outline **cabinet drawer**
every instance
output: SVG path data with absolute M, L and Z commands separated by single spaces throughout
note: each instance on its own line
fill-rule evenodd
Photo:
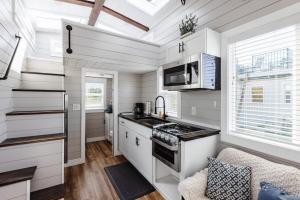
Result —
M 150 139 L 152 135 L 152 129 L 146 127 L 130 121 L 126 121 L 126 123 L 125 123 L 127 128 L 133 130 L 140 135 L 146 138 Z

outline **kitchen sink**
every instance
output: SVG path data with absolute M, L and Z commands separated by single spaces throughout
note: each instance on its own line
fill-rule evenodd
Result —
M 160 119 L 153 117 L 144 117 L 137 120 L 140 123 L 146 124 L 151 126 L 155 126 L 167 123 L 169 123 L 169 121 L 161 119 Z

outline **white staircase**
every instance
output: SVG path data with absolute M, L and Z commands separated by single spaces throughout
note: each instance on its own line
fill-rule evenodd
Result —
M 28 167 L 37 166 L 36 171 L 30 185 L 30 191 L 45 191 L 41 189 L 53 188 L 64 183 L 64 140 L 65 136 L 64 121 L 65 116 L 64 109 L 64 94 L 65 96 L 64 84 L 63 63 L 55 60 L 48 60 L 37 58 L 28 58 L 26 68 L 22 72 L 21 87 L 13 89 L 13 111 L 6 114 L 7 122 L 7 138 L 4 142 L 0 143 L 0 173 Z M 38 196 L 41 192 L 37 192 L 34 196 Z

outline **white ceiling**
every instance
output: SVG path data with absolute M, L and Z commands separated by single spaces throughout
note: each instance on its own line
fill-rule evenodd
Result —
M 24 0 L 25 6 L 29 11 L 33 23 L 38 30 L 42 28 L 38 28 L 39 19 L 43 25 L 47 24 L 42 22 L 46 19 L 56 21 L 55 24 L 58 24 L 60 19 L 65 18 L 72 19 L 83 23 L 87 23 L 91 10 L 91 8 L 57 1 L 53 0 Z M 106 6 L 116 11 L 149 27 L 156 25 L 159 21 L 167 16 L 181 5 L 179 0 L 171 0 L 159 11 L 153 16 L 150 15 L 142 11 L 129 3 L 125 0 L 106 0 L 105 5 Z M 106 29 L 132 36 L 136 38 L 140 38 L 147 37 L 147 32 L 144 31 L 126 23 L 106 13 L 101 12 L 97 23 L 101 23 L 101 27 L 105 27 Z

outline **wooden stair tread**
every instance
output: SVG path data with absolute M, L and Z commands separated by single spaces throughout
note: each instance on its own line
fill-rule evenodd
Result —
M 6 116 L 10 116 L 23 115 L 33 115 L 48 114 L 57 114 L 66 112 L 63 110 L 37 110 L 35 111 L 14 111 L 7 113 L 6 112 Z
M 33 177 L 37 167 L 35 166 L 33 167 L 25 168 L 11 171 L 0 173 L 0 187 L 12 184 L 29 180 L 31 180 Z
M 21 73 L 28 74 L 32 74 L 43 75 L 56 76 L 60 76 L 65 77 L 65 74 L 53 73 L 47 73 L 32 71 L 21 71 Z
M 57 200 L 63 198 L 64 198 L 64 185 L 62 184 L 60 185 L 58 185 L 44 189 L 33 192 L 31 192 L 31 200 Z
M 0 148 L 3 147 L 19 145 L 29 144 L 34 143 L 45 142 L 49 141 L 65 139 L 66 137 L 64 133 L 57 133 L 55 134 L 49 134 L 45 135 L 31 136 L 15 138 L 9 138 L 5 140 L 1 143 L 0 144 Z
M 12 89 L 12 91 L 27 92 L 66 92 L 66 90 L 56 90 L 42 89 L 26 89 L 20 88 L 18 89 Z

